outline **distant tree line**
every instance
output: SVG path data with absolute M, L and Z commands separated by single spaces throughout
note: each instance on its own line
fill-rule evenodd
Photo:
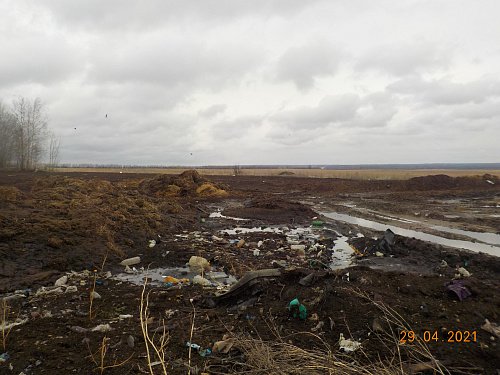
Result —
M 48 152 L 48 163 L 45 165 L 51 169 L 57 165 L 59 156 L 60 139 L 56 137 L 55 133 L 48 128 L 48 119 L 45 107 L 40 98 L 37 98 L 33 101 L 23 97 L 19 97 L 13 101 L 11 106 L 7 106 L 0 102 L 0 168 L 11 167 L 15 167 L 21 170 L 32 170 L 37 168 L 44 154 Z

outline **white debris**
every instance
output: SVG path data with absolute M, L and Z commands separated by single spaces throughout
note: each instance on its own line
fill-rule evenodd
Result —
M 462 267 L 459 267 L 461 268 L 457 268 L 459 269 L 457 270 L 460 275 L 464 277 L 468 277 L 472 274 L 469 273 L 469 271 Z
M 495 184 L 495 183 L 489 180 L 486 180 L 487 182 L 493 185 Z
M 65 293 L 74 293 L 78 291 L 77 286 L 73 285 L 72 286 L 68 286 L 66 289 Z
M 91 331 L 96 332 L 108 332 L 113 330 L 113 328 L 108 324 L 100 324 L 92 329 Z
M 196 275 L 193 279 L 193 283 L 198 284 L 205 286 L 211 286 L 211 282 L 208 280 L 204 278 L 199 275 Z
M 154 240 L 150 240 L 149 243 L 149 247 L 152 248 L 156 245 L 156 241 L 153 239 Z
M 56 280 L 55 284 L 53 285 L 57 286 L 61 286 L 66 285 L 66 284 L 68 280 L 68 276 L 64 275 L 66 276 L 63 276 Z
M 100 294 L 94 291 L 91 294 L 93 299 L 100 299 L 102 298 Z
M 361 343 L 358 342 L 351 339 L 345 339 L 342 333 L 340 333 L 340 337 L 339 342 L 340 349 L 342 349 L 346 352 L 351 352 L 361 347 Z
M 129 258 L 124 260 L 119 264 L 123 266 L 128 266 L 137 264 L 141 262 L 141 258 L 139 257 L 132 257 L 134 258 Z

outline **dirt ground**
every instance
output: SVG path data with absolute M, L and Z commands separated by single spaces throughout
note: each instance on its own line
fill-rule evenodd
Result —
M 500 258 L 480 252 L 467 251 L 396 235 L 393 244 L 379 249 L 383 258 L 371 251 L 385 232 L 330 219 L 320 213 L 335 212 L 391 224 L 397 217 L 400 226 L 435 234 L 437 225 L 460 230 L 500 234 L 500 178 L 492 175 L 454 178 L 442 175 L 390 181 L 297 178 L 293 176 L 202 176 L 192 170 L 179 175 L 100 173 L 59 173 L 0 171 L 0 291 L 1 297 L 0 374 L 140 374 L 222 374 L 227 373 L 272 374 L 305 373 L 410 373 L 499 374 L 500 358 Z M 194 284 L 191 271 L 176 270 L 190 282 L 179 284 L 155 283 L 152 275 L 159 269 L 165 276 L 176 267 L 184 267 L 192 256 L 204 257 L 210 263 L 196 272 L 211 280 L 206 286 Z M 349 260 L 348 268 L 331 267 L 337 245 L 344 240 L 363 254 Z M 123 280 L 122 260 L 134 257 L 141 261 L 128 267 L 137 284 Z M 212 276 L 223 271 L 240 281 L 230 286 Z M 462 232 L 439 234 L 452 239 L 467 239 Z M 465 269 L 471 276 L 457 275 L 459 268 Z M 307 310 L 301 318 L 299 305 Z M 341 334 L 347 340 L 338 344 Z M 151 341 L 146 343 L 145 329 Z M 348 343 L 357 348 L 350 352 Z

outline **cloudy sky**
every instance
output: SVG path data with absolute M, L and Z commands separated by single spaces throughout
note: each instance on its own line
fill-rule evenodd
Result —
M 177 0 L 120 1 L 86 0 L 4 0 L 0 2 L 0 99 L 7 105 L 20 96 L 32 99 L 40 97 L 46 107 L 50 126 L 61 139 L 60 163 L 101 163 L 187 165 L 419 163 L 456 162 L 500 162 L 500 1 L 430 0 Z

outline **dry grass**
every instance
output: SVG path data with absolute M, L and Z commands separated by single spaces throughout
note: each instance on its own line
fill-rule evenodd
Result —
M 404 343 L 400 341 L 399 330 L 411 330 L 408 324 L 396 311 L 389 307 L 371 300 L 369 296 L 360 291 L 349 289 L 353 295 L 376 305 L 381 313 L 381 318 L 389 328 L 383 333 L 371 332 L 370 340 L 376 340 L 384 355 L 364 352 L 363 346 L 350 354 L 339 352 L 338 343 L 328 343 L 321 337 L 309 332 L 300 332 L 284 337 L 280 335 L 272 316 L 265 321 L 276 339 L 272 341 L 268 341 L 252 338 L 247 335 L 234 336 L 234 346 L 243 352 L 243 357 L 236 357 L 223 366 L 213 366 L 209 369 L 211 374 L 221 374 L 226 373 L 252 375 L 262 375 L 309 374 L 314 375 L 325 374 L 348 375 L 356 374 L 377 375 L 412 374 L 424 370 L 432 370 L 434 374 L 450 374 L 449 370 L 436 360 L 424 342 Z M 304 349 L 292 344 L 291 337 L 299 337 L 303 340 L 307 336 L 307 341 L 316 341 L 315 349 Z
M 443 174 L 453 177 L 475 176 L 487 174 L 496 175 L 500 175 L 500 171 L 496 170 L 463 170 L 441 169 L 402 170 L 376 169 L 350 170 L 305 169 L 239 169 L 239 175 L 250 176 L 278 176 L 286 174 L 290 176 L 298 177 L 317 178 L 338 178 L 362 180 L 406 180 L 414 177 Z M 60 172 L 105 173 L 117 173 L 134 174 L 141 173 L 178 175 L 189 169 L 159 168 L 128 169 L 110 168 L 56 168 L 55 171 Z M 233 169 L 194 169 L 204 176 L 217 175 L 222 175 L 229 176 L 234 175 Z

